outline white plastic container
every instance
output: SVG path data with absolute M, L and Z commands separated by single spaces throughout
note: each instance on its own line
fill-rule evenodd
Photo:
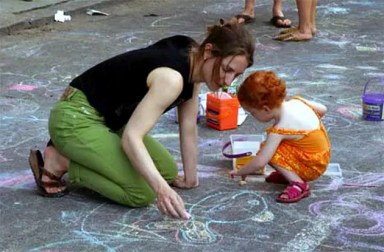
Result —
M 236 155 L 244 153 L 244 156 L 233 158 L 232 163 L 233 161 L 233 169 L 239 169 L 244 165 L 248 163 L 256 154 L 259 151 L 261 142 L 263 142 L 265 139 L 264 135 L 254 135 L 240 134 L 236 134 L 234 135 L 230 135 L 230 139 L 232 148 L 232 155 Z M 264 174 L 264 168 L 260 173 L 260 174 Z M 249 153 L 246 156 L 245 153 Z

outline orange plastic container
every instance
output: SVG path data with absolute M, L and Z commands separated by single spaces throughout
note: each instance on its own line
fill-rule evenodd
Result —
M 223 95 L 219 93 L 208 93 L 207 96 L 206 119 L 206 124 L 209 126 L 218 130 L 226 130 L 233 129 L 237 128 L 237 124 L 239 105 L 239 101 L 235 95 L 229 94 L 232 98 L 227 98 L 228 94 Z

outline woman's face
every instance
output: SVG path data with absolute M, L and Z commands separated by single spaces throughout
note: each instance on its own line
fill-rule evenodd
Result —
M 203 68 L 203 76 L 204 80 L 208 87 L 211 91 L 215 91 L 224 86 L 224 85 L 229 86 L 233 81 L 237 77 L 245 71 L 248 66 L 248 62 L 245 55 L 238 55 L 236 56 L 230 56 L 223 58 L 219 65 L 219 77 L 216 81 L 214 74 L 213 74 L 217 58 L 215 57 L 208 58 L 204 63 Z

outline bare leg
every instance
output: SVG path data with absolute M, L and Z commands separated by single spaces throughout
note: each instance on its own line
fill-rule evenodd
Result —
M 47 146 L 44 152 L 44 169 L 54 174 L 58 177 L 60 177 L 68 171 L 70 160 L 66 157 L 62 155 L 56 150 L 54 146 Z M 55 193 L 60 192 L 65 190 L 65 187 L 47 187 L 46 190 L 49 193 Z M 42 176 L 42 181 L 45 182 L 50 182 L 53 180 L 52 179 L 45 175 Z
M 302 183 L 304 182 L 295 172 L 287 170 L 279 166 L 275 165 L 273 167 L 278 171 L 290 182 L 295 181 L 293 182 L 298 182 Z
M 272 16 L 275 17 L 275 16 L 284 17 L 284 14 L 282 10 L 282 0 L 274 0 L 273 5 L 272 12 Z M 291 20 L 287 19 L 285 20 L 278 20 L 277 23 L 278 25 L 285 26 L 290 26 L 292 22 Z
M 304 183 L 305 181 L 300 178 L 295 172 L 288 170 L 276 165 L 274 165 L 273 168 L 274 168 L 279 172 L 290 182 L 295 182 Z M 283 193 L 279 197 L 283 199 L 288 199 L 289 197 L 288 195 Z M 301 191 L 302 189 L 295 185 L 293 186 L 297 188 L 297 189 Z
M 317 0 L 312 0 L 311 13 L 311 21 L 312 25 L 311 30 L 313 35 L 315 35 L 317 31 L 316 24 L 316 16 L 317 4 Z
M 255 0 L 245 0 L 245 4 L 243 12 L 240 14 L 245 15 L 246 15 L 252 18 L 255 18 L 254 11 Z M 246 21 L 242 18 L 238 18 L 238 23 L 243 23 Z
M 293 33 L 293 34 L 296 38 L 300 40 L 300 39 L 305 40 L 312 39 L 312 25 L 311 21 L 312 7 L 312 0 L 296 0 L 297 5 L 298 9 L 299 19 L 299 30 Z
M 312 16 L 314 12 L 312 9 L 314 0 L 296 0 L 298 10 L 299 20 L 299 26 L 295 29 L 288 29 L 280 33 L 281 34 L 274 39 L 284 41 L 305 41 L 310 40 L 314 37 L 313 31 L 313 27 L 312 20 L 315 20 Z

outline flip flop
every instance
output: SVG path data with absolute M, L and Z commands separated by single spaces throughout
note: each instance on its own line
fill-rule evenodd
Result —
M 283 17 L 285 16 L 273 16 L 270 21 L 272 25 L 273 25 L 278 28 L 288 28 L 292 26 L 290 25 L 279 24 L 278 20 L 283 22 L 287 20 L 288 20 L 290 19 Z
M 244 20 L 243 24 L 247 24 L 251 23 L 255 21 L 255 18 L 245 14 L 239 14 L 235 16 L 238 22 L 240 20 L 238 19 L 242 19 Z
M 46 191 L 46 188 L 51 187 L 65 187 L 65 182 L 62 181 L 61 178 L 50 172 L 44 169 L 44 161 L 41 152 L 38 150 L 30 150 L 29 163 L 37 186 L 38 192 L 41 196 L 54 198 L 57 197 L 61 197 L 69 193 L 68 188 L 65 188 L 64 190 L 54 193 L 50 193 Z M 42 181 L 42 175 L 48 176 L 53 181 L 47 182 Z

